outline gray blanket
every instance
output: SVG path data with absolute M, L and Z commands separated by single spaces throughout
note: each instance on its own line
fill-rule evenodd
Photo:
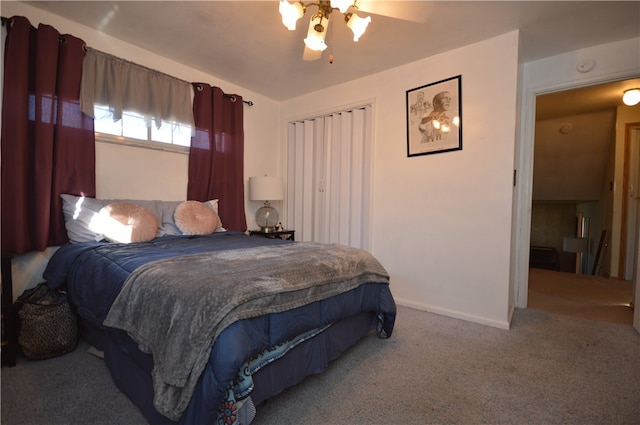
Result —
M 192 255 L 153 262 L 137 269 L 129 276 L 103 324 L 126 331 L 138 343 L 141 350 L 152 354 L 154 361 L 152 375 L 155 393 L 154 404 L 158 411 L 172 420 L 178 420 L 188 405 L 199 377 L 205 367 L 215 338 L 229 325 L 239 320 L 292 309 L 348 291 L 366 282 L 389 283 L 388 273 L 373 256 L 365 251 L 344 246 L 297 242 L 297 243 Z

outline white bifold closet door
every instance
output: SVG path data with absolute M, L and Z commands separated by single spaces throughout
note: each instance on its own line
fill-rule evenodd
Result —
M 358 248 L 369 249 L 371 189 L 371 165 L 372 159 L 371 144 L 371 106 L 366 106 L 311 119 L 288 123 L 287 205 L 287 226 L 296 231 L 296 240 L 326 243 L 337 243 Z

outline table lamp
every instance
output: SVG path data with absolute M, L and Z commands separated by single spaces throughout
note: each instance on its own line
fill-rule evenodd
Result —
M 249 184 L 249 196 L 251 201 L 264 201 L 264 206 L 260 207 L 256 212 L 255 220 L 261 231 L 267 233 L 274 232 L 279 222 L 279 215 L 277 210 L 270 205 L 270 201 L 282 200 L 284 195 L 283 184 L 282 179 L 278 177 L 265 176 L 259 177 L 250 177 Z

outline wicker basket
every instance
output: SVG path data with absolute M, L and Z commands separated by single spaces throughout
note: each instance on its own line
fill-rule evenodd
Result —
M 74 350 L 78 341 L 78 327 L 77 318 L 64 294 L 51 290 L 44 283 L 24 293 L 17 301 L 19 311 L 20 327 L 18 338 L 18 344 L 26 358 L 37 360 L 56 357 Z

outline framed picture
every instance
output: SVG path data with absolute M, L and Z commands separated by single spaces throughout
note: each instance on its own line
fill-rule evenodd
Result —
M 462 149 L 461 75 L 453 77 L 406 91 L 407 139 L 407 153 L 408 157 L 446 152 Z

